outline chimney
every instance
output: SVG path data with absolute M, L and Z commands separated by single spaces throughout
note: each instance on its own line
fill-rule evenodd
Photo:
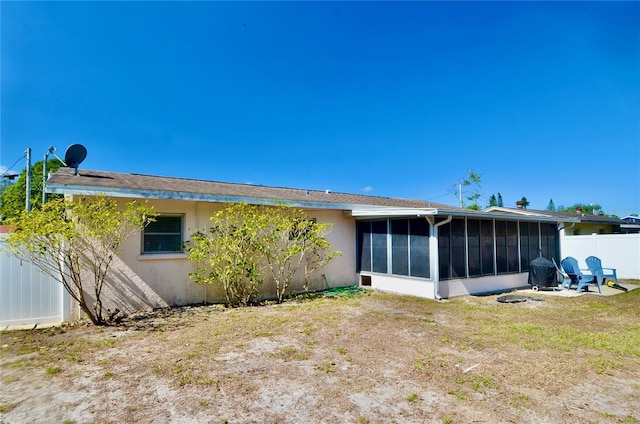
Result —
M 582 216 L 584 214 L 582 213 L 583 211 L 582 207 L 577 207 L 576 210 L 577 214 Z
M 524 205 L 524 202 L 522 201 L 518 201 L 517 200 L 516 205 L 518 209 L 523 209 Z

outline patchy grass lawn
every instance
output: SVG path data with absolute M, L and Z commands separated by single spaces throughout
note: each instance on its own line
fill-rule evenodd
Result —
M 293 300 L 280 305 L 235 309 L 210 306 L 180 308 L 170 311 L 158 311 L 115 328 L 98 328 L 81 324 L 39 330 L 2 332 L 0 412 L 1 423 L 45 422 L 58 423 L 390 423 L 546 422 L 561 423 L 637 423 L 640 416 L 640 289 L 607 297 L 589 294 L 573 298 L 535 295 L 544 300 L 510 304 L 497 303 L 496 296 L 458 298 L 441 302 L 372 292 L 350 297 L 322 297 Z

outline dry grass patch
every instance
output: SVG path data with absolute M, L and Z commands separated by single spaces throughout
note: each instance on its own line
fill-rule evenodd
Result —
M 546 297 L 535 305 L 498 303 L 495 296 L 460 298 L 441 302 L 372 292 L 358 296 L 291 300 L 283 304 L 234 309 L 213 306 L 189 307 L 157 312 L 125 322 L 121 327 L 105 329 L 82 325 L 2 333 L 2 393 L 0 399 L 2 422 L 15 422 L 17 417 L 46 418 L 52 422 L 134 422 L 177 421 L 294 423 L 303 422 L 468 422 L 479 420 L 494 422 L 637 422 L 640 412 L 636 397 L 640 379 L 640 290 L 609 297 L 590 295 L 573 298 Z

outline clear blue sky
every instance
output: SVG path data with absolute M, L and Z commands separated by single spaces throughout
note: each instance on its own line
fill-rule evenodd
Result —
M 622 215 L 640 212 L 640 2 L 66 2 L 1 2 L 1 165 L 5 171 L 31 146 L 35 160 L 41 160 L 50 144 L 61 157 L 73 142 L 85 145 L 89 153 L 81 168 L 400 197 L 458 204 L 451 187 L 472 168 L 482 174 L 483 206 L 491 194 L 501 193 L 507 207 L 526 195 L 532 209 L 545 209 L 552 198 L 556 206 L 595 202 L 607 212 Z M 13 170 L 24 169 L 23 159 Z

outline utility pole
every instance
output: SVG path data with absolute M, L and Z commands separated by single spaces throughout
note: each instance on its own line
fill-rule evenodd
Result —
M 43 206 L 46 202 L 46 193 L 45 189 L 47 177 L 47 164 L 49 151 L 46 152 L 44 156 L 43 169 L 42 192 L 42 204 Z
M 26 156 L 26 192 L 25 205 L 27 213 L 29 213 L 31 209 L 31 201 L 30 197 L 31 191 L 31 179 L 32 175 L 31 168 L 31 148 L 27 147 L 26 152 L 25 150 Z

